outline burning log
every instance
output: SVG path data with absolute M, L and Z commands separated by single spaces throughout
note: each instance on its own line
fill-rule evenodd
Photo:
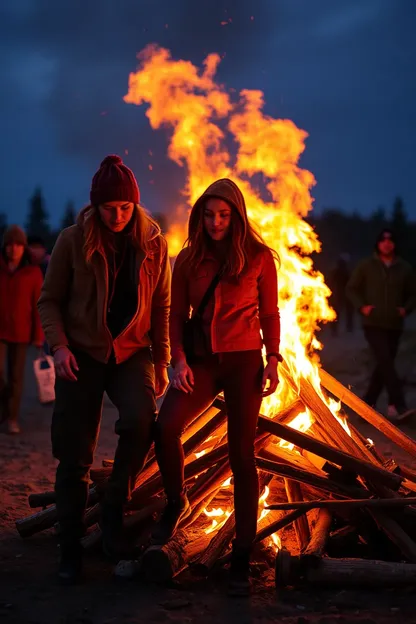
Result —
M 322 508 L 319 512 L 318 517 L 312 531 L 311 539 L 306 547 L 301 554 L 302 559 L 310 561 L 321 558 L 325 551 L 326 544 L 329 537 L 333 516 L 331 512 L 326 508 Z
M 338 559 L 322 558 L 316 566 L 305 566 L 299 558 L 292 557 L 287 551 L 280 550 L 276 557 L 276 573 L 275 578 L 277 590 L 285 587 L 306 583 L 319 586 L 372 588 L 414 585 L 416 581 L 416 565 L 412 564 L 348 558 L 344 559 Z
M 170 580 L 187 566 L 188 562 L 196 558 L 200 553 L 204 551 L 210 541 L 211 536 L 206 534 L 203 530 L 196 530 L 190 535 L 188 530 L 179 530 L 173 539 L 163 546 L 150 546 L 146 551 L 143 557 L 141 565 L 141 570 L 146 580 L 153 582 L 162 583 Z
M 310 534 L 308 521 L 306 516 L 304 515 L 294 522 L 294 526 L 300 552 L 302 552 L 307 545 L 310 539 Z M 285 478 L 285 487 L 288 500 L 291 503 L 298 501 L 303 501 L 303 496 L 301 486 L 299 482 Z
M 294 467 L 287 464 L 279 463 L 257 457 L 256 462 L 258 467 L 273 474 L 289 478 L 300 483 L 310 485 L 324 491 L 334 493 L 341 495 L 360 497 L 360 495 L 364 498 L 366 495 L 365 490 L 361 488 L 339 483 L 327 477 L 323 477 Z
M 346 404 L 365 420 L 381 432 L 388 438 L 408 453 L 414 458 L 416 458 L 416 442 L 405 434 L 375 410 L 358 397 L 325 371 L 320 368 L 320 377 L 322 385 L 342 402 Z
M 304 509 L 307 511 L 311 509 L 330 509 L 336 511 L 343 507 L 350 509 L 355 508 L 369 507 L 384 508 L 395 507 L 402 508 L 408 505 L 416 505 L 416 497 L 408 498 L 403 497 L 401 498 L 385 499 L 381 498 L 361 499 L 352 499 L 336 500 L 332 499 L 282 503 L 278 503 L 266 506 L 269 510 L 285 510 Z
M 299 381 L 299 395 L 304 404 L 308 407 L 322 427 L 321 431 L 326 437 L 326 441 L 330 446 L 331 442 L 339 449 L 345 452 L 353 455 L 357 455 L 357 446 L 355 443 L 335 417 L 329 408 L 317 393 L 310 381 L 302 377 Z M 297 392 L 297 384 L 293 379 L 286 365 L 283 365 L 282 370 L 285 379 L 292 388 Z
M 228 518 L 225 523 L 217 532 L 211 540 L 200 558 L 192 566 L 193 571 L 197 574 L 202 575 L 207 575 L 208 573 L 214 566 L 224 551 L 229 545 L 235 533 L 235 515 L 233 511 Z
M 334 448 L 324 443 L 314 439 L 310 436 L 287 426 L 260 416 L 259 421 L 259 428 L 287 441 L 292 443 L 296 446 L 309 451 L 347 470 L 397 490 L 403 481 L 403 477 L 391 473 L 368 462 Z

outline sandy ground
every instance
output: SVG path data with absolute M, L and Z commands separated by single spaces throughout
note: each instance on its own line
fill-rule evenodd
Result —
M 97 555 L 89 555 L 86 562 L 87 572 L 86 584 L 68 588 L 59 587 L 55 579 L 58 550 L 54 534 L 51 530 L 22 541 L 15 528 L 14 521 L 30 513 L 27 503 L 27 494 L 53 489 L 55 462 L 51 456 L 49 434 L 51 407 L 42 407 L 37 403 L 33 374 L 29 357 L 22 417 L 23 434 L 14 438 L 0 432 L 0 462 L 2 479 L 0 485 L 0 618 L 7 623 L 56 624 L 155 623 L 159 622 L 261 624 L 284 622 L 288 624 L 370 622 L 416 623 L 414 589 L 403 591 L 343 591 L 289 590 L 277 596 L 273 586 L 273 570 L 257 568 L 254 594 L 250 600 L 234 600 L 226 598 L 224 577 L 201 582 L 187 577 L 167 587 L 142 584 L 136 581 L 122 582 L 113 579 L 111 566 Z M 334 339 L 326 329 L 321 335 L 326 345 L 321 357 L 327 370 L 352 387 L 358 394 L 362 393 L 369 363 L 360 330 Z M 115 441 L 112 429 L 115 418 L 115 409 L 106 402 L 95 465 L 100 465 L 103 458 L 112 457 Z M 416 406 L 416 387 L 412 385 L 416 375 L 412 368 L 416 332 L 410 331 L 405 338 L 400 359 L 400 368 L 409 384 L 408 395 Z M 386 455 L 392 454 L 402 462 L 412 466 L 411 459 L 380 436 L 379 432 L 362 422 L 355 422 L 366 437 L 371 437 Z M 409 435 L 415 436 L 416 424 L 409 423 L 404 429 Z

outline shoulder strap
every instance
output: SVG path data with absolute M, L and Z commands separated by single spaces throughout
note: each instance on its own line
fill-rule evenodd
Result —
M 196 312 L 195 316 L 202 316 L 205 309 L 209 301 L 213 295 L 216 288 L 221 279 L 222 275 L 222 266 L 221 268 L 214 277 L 211 282 L 200 303 Z

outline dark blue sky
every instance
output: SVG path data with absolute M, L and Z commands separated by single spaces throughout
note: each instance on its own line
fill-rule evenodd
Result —
M 0 0 L 0 107 L 1 141 L 0 211 L 6 211 L 10 221 L 24 223 L 28 198 L 36 185 L 42 185 L 52 223 L 58 224 L 66 202 L 71 198 L 79 209 L 87 203 L 91 177 L 105 154 L 129 152 L 124 161 L 136 172 L 145 205 L 152 210 L 170 212 L 183 179 L 181 170 L 166 160 L 167 135 L 151 131 L 143 109 L 123 103 L 129 72 L 136 70 L 136 54 L 151 41 L 171 50 L 173 57 L 189 59 L 199 65 L 210 51 L 224 55 L 218 78 L 231 89 L 252 88 L 264 90 L 267 114 L 291 119 L 310 134 L 302 163 L 318 178 L 314 193 L 316 210 L 331 206 L 368 214 L 381 204 L 389 209 L 396 194 L 402 194 L 410 214 L 416 219 L 415 155 L 416 151 L 416 0 Z

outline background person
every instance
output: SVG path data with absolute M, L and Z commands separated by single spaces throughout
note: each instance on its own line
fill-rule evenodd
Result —
M 416 307 L 416 282 L 411 265 L 397 255 L 396 242 L 393 232 L 385 228 L 377 238 L 374 254 L 360 263 L 353 273 L 347 285 L 347 295 L 361 313 L 364 333 L 376 362 L 364 399 L 370 406 L 375 406 L 384 387 L 388 395 L 388 417 L 393 419 L 399 416 L 405 417 L 408 410 L 400 380 L 395 367 L 395 361 L 403 331 L 404 319 Z
M 43 278 L 39 268 L 31 265 L 25 232 L 18 225 L 12 225 L 6 231 L 4 235 L 0 259 L 0 415 L 0 420 L 7 422 L 7 431 L 11 434 L 18 434 L 20 430 L 18 419 L 21 400 L 23 390 L 27 349 L 29 345 L 33 344 L 40 348 L 43 341 L 43 333 L 37 308 L 37 302 L 40 294 Z

